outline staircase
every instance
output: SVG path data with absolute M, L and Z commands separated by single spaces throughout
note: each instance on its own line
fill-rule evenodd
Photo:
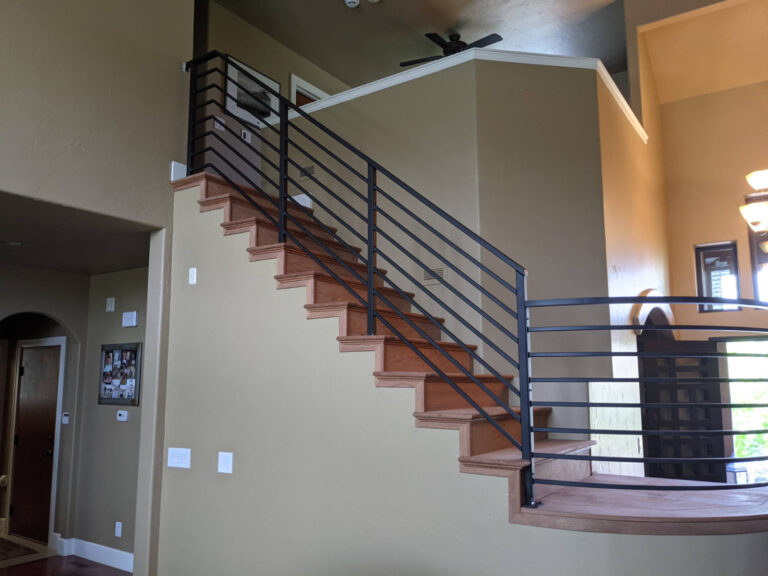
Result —
M 511 407 L 511 412 L 497 405 L 465 374 L 455 371 L 455 362 L 472 371 L 474 361 L 461 344 L 441 341 L 440 330 L 424 315 L 412 312 L 409 300 L 414 294 L 401 295 L 396 289 L 379 286 L 378 290 L 414 324 L 440 343 L 442 353 L 418 334 L 408 322 L 386 306 L 377 309 L 390 326 L 377 322 L 375 334 L 367 335 L 367 311 L 347 289 L 314 259 L 290 242 L 277 243 L 277 228 L 267 215 L 277 218 L 276 199 L 268 200 L 255 190 L 235 190 L 224 179 L 202 172 L 174 182 L 175 191 L 200 187 L 201 195 L 199 202 L 201 212 L 221 210 L 223 235 L 248 234 L 251 242 L 247 250 L 250 261 L 277 259 L 276 289 L 304 288 L 306 292 L 306 313 L 308 319 L 339 318 L 339 347 L 341 352 L 375 351 L 375 369 L 370 383 L 378 387 L 414 388 L 416 410 L 413 415 L 416 427 L 459 431 L 459 465 L 462 473 L 509 477 L 509 499 L 510 521 L 515 522 L 524 503 L 524 473 L 532 464 L 481 412 L 471 406 L 462 393 L 478 404 L 494 422 L 522 444 L 520 407 Z M 317 258 L 327 265 L 361 296 L 365 296 L 367 287 L 356 279 L 350 270 L 366 271 L 352 259 L 346 260 L 349 270 L 327 255 L 325 248 L 341 251 L 344 247 L 324 232 L 308 215 L 309 209 L 292 207 L 296 218 L 318 235 L 314 240 L 296 231 Z M 540 458 L 535 461 L 537 477 L 582 480 L 590 475 L 589 462 Z M 537 432 L 535 436 L 537 450 L 560 454 L 586 454 L 594 442 L 587 440 L 568 440 L 550 439 L 547 433 Z M 494 376 L 472 372 L 473 377 L 481 382 L 497 397 L 504 397 L 508 388 Z M 552 409 L 547 407 L 534 407 L 533 423 L 537 427 L 546 427 Z M 410 347 L 419 351 L 450 378 L 454 385 L 449 384 L 444 377 L 432 371 L 430 365 Z M 406 343 L 391 333 L 393 328 L 408 338 Z M 539 490 L 542 496 L 558 488 L 543 486 Z M 247 193 L 258 208 L 242 198 L 242 192 Z M 507 375 L 509 383 L 514 380 L 514 375 Z

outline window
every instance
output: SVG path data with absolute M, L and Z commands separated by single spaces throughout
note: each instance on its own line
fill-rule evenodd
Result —
M 763 301 L 768 301 L 768 233 L 757 233 L 751 230 L 749 233 L 750 239 L 755 299 Z
M 729 242 L 696 247 L 697 281 L 698 295 L 702 297 L 723 298 L 735 299 L 739 298 L 739 284 L 736 242 Z M 699 306 L 699 312 L 706 312 L 732 310 L 739 310 L 738 305 L 706 304 Z

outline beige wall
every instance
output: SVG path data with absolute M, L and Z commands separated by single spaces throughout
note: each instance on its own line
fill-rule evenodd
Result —
M 199 214 L 194 189 L 177 194 L 174 230 L 166 446 L 192 448 L 191 470 L 165 468 L 162 494 L 159 575 L 326 574 L 509 574 L 510 570 L 541 575 L 702 575 L 759 573 L 765 561 L 764 535 L 721 537 L 629 536 L 558 531 L 507 524 L 507 487 L 505 479 L 459 474 L 457 467 L 457 436 L 454 431 L 414 429 L 412 390 L 378 389 L 373 385 L 373 353 L 339 354 L 336 319 L 306 321 L 304 290 L 274 290 L 275 262 L 247 263 L 247 236 L 221 237 L 220 212 Z M 216 474 L 216 451 L 234 451 L 234 475 Z M 198 267 L 198 285 L 187 285 L 187 268 Z
M 699 244 L 736 240 L 738 252 L 741 294 L 743 298 L 753 298 L 754 292 L 748 229 L 738 210 L 746 194 L 753 192 L 743 177 L 751 171 L 768 167 L 768 144 L 764 137 L 768 123 L 768 83 L 762 83 L 663 105 L 662 111 L 667 185 L 669 193 L 669 224 L 671 287 L 674 294 L 696 295 L 696 281 L 694 247 Z M 701 314 L 689 306 L 678 306 L 675 311 L 678 323 L 708 323 L 765 326 L 766 312 L 750 310 Z
M 185 160 L 187 78 L 180 65 L 191 56 L 193 3 L 188 0 L 118 2 L 19 0 L 3 0 L 0 6 L 0 77 L 5 78 L 0 87 L 0 186 L 3 190 L 158 226 L 169 223 L 172 201 L 167 185 L 171 160 Z
M 608 294 L 613 297 L 646 295 L 651 289 L 668 296 L 666 205 L 661 138 L 658 127 L 658 112 L 651 87 L 643 103 L 647 111 L 645 116 L 649 131 L 647 142 L 641 137 L 604 83 L 598 79 L 597 90 L 599 117 L 603 199 L 605 219 L 605 238 L 608 280 Z M 590 411 L 590 424 L 592 429 L 636 430 L 643 429 L 639 409 L 595 409 Z M 639 384 L 591 382 L 589 396 L 591 402 L 617 402 L 636 403 L 640 401 Z M 632 436 L 596 435 L 595 455 L 642 456 L 641 438 Z M 610 348 L 615 352 L 637 352 L 636 334 L 631 331 L 612 331 Z M 593 469 L 598 472 L 643 475 L 643 466 L 634 463 L 593 463 Z M 613 377 L 638 378 L 637 358 L 612 358 Z M 634 323 L 632 305 L 611 306 L 610 319 L 612 325 L 628 325 Z
M 594 70 L 478 62 L 477 136 L 478 140 L 480 235 L 525 266 L 528 271 L 528 299 L 606 295 L 607 290 L 597 105 Z M 577 338 L 567 334 L 533 336 L 532 344 L 537 352 L 600 349 L 609 346 L 605 336 L 597 333 Z M 599 375 L 610 369 L 603 361 L 557 360 L 533 361 L 534 376 Z M 551 385 L 542 382 L 533 389 L 535 399 L 586 400 L 586 385 L 576 383 Z M 572 309 L 532 310 L 532 322 L 544 325 L 556 315 L 558 324 L 582 324 L 595 316 L 594 310 Z M 549 422 L 554 426 L 587 426 L 588 420 L 585 409 L 556 409 Z M 484 278 L 484 285 L 501 299 L 511 301 L 511 295 L 500 290 L 492 279 Z M 482 306 L 495 318 L 505 318 L 486 298 Z M 482 331 L 501 343 L 497 331 L 485 320 Z M 495 269 L 500 268 L 495 258 L 485 253 L 483 262 Z
M 100 379 L 101 345 L 143 342 L 146 322 L 147 268 L 141 268 L 91 277 L 88 317 L 88 335 L 85 369 L 80 402 L 77 498 L 75 533 L 78 538 L 129 552 L 133 551 L 134 527 L 138 465 L 139 431 L 141 408 L 98 404 L 98 392 Z M 138 327 L 122 328 L 122 312 L 138 311 Z M 106 297 L 116 297 L 115 312 L 105 312 Z M 120 409 L 128 410 L 128 422 L 116 422 L 116 412 Z M 115 521 L 123 522 L 123 537 L 118 539 L 114 536 Z
M 347 89 L 348 86 L 327 72 L 215 2 L 211 0 L 208 44 L 210 49 L 229 54 L 240 61 L 280 83 L 282 95 L 288 97 L 290 93 L 290 73 L 295 74 L 328 94 L 333 94 Z
M 71 412 L 70 424 L 61 427 L 57 498 L 54 531 L 65 537 L 72 537 L 74 522 L 74 461 L 76 449 L 75 429 L 79 414 L 78 407 L 79 381 L 84 365 L 84 354 L 88 325 L 88 308 L 89 280 L 87 276 L 0 264 L 0 320 L 21 312 L 32 312 L 48 316 L 66 328 L 67 352 L 62 411 Z
M 624 7 L 627 49 L 627 59 L 631 97 L 630 101 L 633 109 L 639 118 L 645 122 L 645 112 L 642 108 L 642 102 L 640 68 L 638 42 L 638 27 L 643 25 L 716 3 L 719 0 L 676 0 L 672 3 L 668 0 L 624 0 Z

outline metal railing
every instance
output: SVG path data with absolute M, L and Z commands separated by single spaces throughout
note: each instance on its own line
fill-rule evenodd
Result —
M 517 315 L 526 299 L 526 269 L 405 182 L 277 92 L 268 82 L 228 55 L 213 51 L 186 64 L 190 76 L 188 174 L 206 171 L 226 181 L 277 233 L 277 241 L 294 245 L 349 292 L 352 299 L 366 310 L 366 334 L 391 334 L 437 374 L 528 459 L 531 451 L 527 433 L 519 440 L 487 412 L 488 403 L 500 407 L 526 430 L 531 427 L 528 397 L 514 385 L 513 376 L 520 366 L 518 358 L 527 359 L 526 338 L 519 339 L 517 330 L 524 317 Z M 501 396 L 471 369 L 473 365 L 503 384 L 508 393 Z M 479 402 L 459 384 L 460 379 L 468 381 L 487 395 L 489 402 Z M 491 315 L 480 304 L 481 299 L 493 303 L 500 313 Z M 435 273 L 438 266 L 450 271 L 457 280 L 451 281 Z M 482 324 L 494 327 L 499 336 L 492 339 L 483 332 Z M 437 288 L 430 289 L 418 275 L 430 274 Z M 304 194 L 312 201 L 312 209 L 305 208 L 296 197 Z M 510 403 L 509 395 L 520 400 L 520 409 Z M 307 160 L 317 171 L 303 170 Z M 417 320 L 405 306 L 424 317 Z M 470 336 L 483 350 L 469 343 Z M 359 252 L 352 243 L 363 244 Z M 379 265 L 391 268 L 388 274 Z
M 768 460 L 768 456 L 746 458 L 699 456 L 657 457 L 546 452 L 535 448 L 534 435 L 629 435 L 647 438 L 731 437 L 743 433 L 765 434 L 768 430 L 690 430 L 683 427 L 635 430 L 592 429 L 588 426 L 533 426 L 533 410 L 540 406 L 585 410 L 640 410 L 652 415 L 659 411 L 680 409 L 678 402 L 565 401 L 558 397 L 542 399 L 538 393 L 544 385 L 566 386 L 594 382 L 653 386 L 702 383 L 702 377 L 615 376 L 606 363 L 621 359 L 729 358 L 728 352 L 706 353 L 615 351 L 609 335 L 643 329 L 651 332 L 696 331 L 768 335 L 768 328 L 712 325 L 645 326 L 603 323 L 566 325 L 532 321 L 536 311 L 625 306 L 680 306 L 723 305 L 767 309 L 768 304 L 745 300 L 640 297 L 527 300 L 527 270 L 394 174 L 278 93 L 271 83 L 227 55 L 214 51 L 187 63 L 190 72 L 188 174 L 206 171 L 225 181 L 259 215 L 260 223 L 276 231 L 277 242 L 293 246 L 349 292 L 351 301 L 365 309 L 367 335 L 388 334 L 403 344 L 482 416 L 532 464 L 524 470 L 524 502 L 534 507 L 536 484 L 598 488 L 685 490 L 722 489 L 745 485 L 714 484 L 679 487 L 642 484 L 611 484 L 536 477 L 536 459 L 566 460 L 668 466 L 700 462 L 723 464 Z M 768 404 L 716 402 L 686 403 L 688 409 L 721 410 L 768 408 Z M 518 440 L 488 412 L 488 403 L 499 407 L 520 424 L 521 436 Z M 577 333 L 573 349 L 544 350 L 538 338 Z M 578 368 L 566 364 L 580 361 L 597 361 L 604 372 L 579 375 Z M 473 365 L 505 386 L 507 395 L 499 395 L 473 370 Z M 603 334 L 601 350 L 576 350 L 594 334 Z M 462 380 L 482 391 L 489 401 L 481 401 L 462 387 Z M 450 271 L 453 281 L 436 273 L 438 265 Z M 312 208 L 305 207 L 298 198 L 303 194 L 311 201 Z M 417 276 L 430 274 L 433 289 Z M 717 377 L 717 383 L 737 382 L 735 378 Z

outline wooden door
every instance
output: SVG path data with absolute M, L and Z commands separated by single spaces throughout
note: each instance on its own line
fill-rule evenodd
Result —
M 48 541 L 57 401 L 61 347 L 57 346 L 22 348 L 20 363 L 20 375 L 14 436 L 14 452 L 10 528 L 10 533 L 46 543 Z
M 685 406 L 691 403 L 720 403 L 722 398 L 720 384 L 716 379 L 719 375 L 719 358 L 689 358 L 684 355 L 703 354 L 714 354 L 718 352 L 717 343 L 708 341 L 660 340 L 640 337 L 638 339 L 638 351 L 682 355 L 665 358 L 639 358 L 639 373 L 641 378 L 685 379 L 685 381 L 640 382 L 641 402 L 674 404 L 674 407 L 646 408 L 642 410 L 642 430 L 669 430 L 682 431 L 723 430 L 723 409 L 703 406 Z M 680 436 L 644 436 L 645 457 L 688 458 L 725 457 L 725 442 L 723 436 L 684 435 Z M 645 476 L 717 482 L 726 482 L 725 464 L 720 463 L 706 463 L 645 464 Z

